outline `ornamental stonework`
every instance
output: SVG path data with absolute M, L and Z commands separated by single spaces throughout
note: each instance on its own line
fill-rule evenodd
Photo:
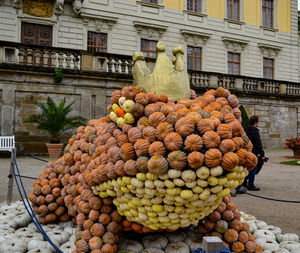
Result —
M 25 14 L 27 14 L 33 16 L 49 18 L 52 17 L 53 13 L 53 1 L 49 0 L 23 0 L 23 4 L 22 6 L 24 15 Z

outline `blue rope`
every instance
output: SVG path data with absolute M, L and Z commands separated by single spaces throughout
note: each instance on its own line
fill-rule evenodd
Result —
M 17 153 L 22 155 L 25 156 L 35 159 L 40 161 L 47 162 L 48 164 L 49 161 L 36 157 L 32 155 L 28 154 L 18 151 L 17 152 Z
M 274 201 L 280 202 L 293 203 L 298 203 L 299 205 L 300 201 L 283 200 L 282 200 L 271 198 L 265 197 L 253 194 L 247 192 L 245 193 L 251 196 L 263 199 Z
M 23 203 L 27 211 L 35 225 L 40 232 L 44 237 L 53 247 L 58 253 L 63 253 L 51 240 L 43 229 L 36 216 L 28 199 L 23 183 L 20 177 L 19 178 L 23 191 L 23 192 L 25 196 L 25 199 L 25 201 L 23 195 L 19 185 L 15 171 L 15 164 L 18 174 L 20 175 L 19 169 L 17 163 L 14 150 L 11 152 L 13 153 L 14 163 L 12 163 L 12 169 L 13 173 L 16 183 L 17 187 Z M 31 211 L 28 210 L 28 206 L 29 207 Z M 25 202 L 26 199 L 27 204 L 27 206 Z

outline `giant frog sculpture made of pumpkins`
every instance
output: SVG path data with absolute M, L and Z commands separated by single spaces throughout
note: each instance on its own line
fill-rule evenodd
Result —
M 164 46 L 160 41 L 157 45 L 158 58 L 153 73 L 149 71 L 141 53 L 134 53 L 134 77 L 136 85 L 112 92 L 111 103 L 107 108 L 108 115 L 100 119 L 90 120 L 88 125 L 79 127 L 75 136 L 69 140 L 62 158 L 48 165 L 35 183 L 29 197 L 41 223 L 72 220 L 77 226 L 76 252 L 117 252 L 118 232 L 132 230 L 142 233 L 157 231 L 173 231 L 195 225 L 213 212 L 230 193 L 230 189 L 236 188 L 256 165 L 258 158 L 251 152 L 252 146 L 241 125 L 241 115 L 238 98 L 226 89 L 220 87 L 215 90 L 209 90 L 199 97 L 189 87 L 187 71 L 184 66 L 183 51 L 180 46 L 173 49 L 173 65 L 166 56 Z

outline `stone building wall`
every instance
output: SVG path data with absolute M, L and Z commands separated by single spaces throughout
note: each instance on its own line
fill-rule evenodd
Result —
M 223 19 L 202 15 L 192 14 L 185 11 L 167 8 L 162 5 L 154 6 L 144 5 L 141 1 L 117 0 L 94 0 L 84 1 L 82 11 L 79 17 L 74 16 L 71 3 L 65 3 L 63 15 L 54 15 L 50 18 L 42 18 L 23 14 L 22 8 L 18 9 L 13 8 L 10 0 L 1 0 L 0 11 L 0 40 L 21 42 L 21 22 L 44 24 L 53 26 L 53 46 L 87 50 L 87 35 L 88 31 L 108 33 L 108 52 L 117 54 L 130 55 L 135 51 L 140 50 L 140 38 L 164 41 L 171 57 L 171 48 L 180 44 L 192 46 L 202 47 L 202 70 L 214 72 L 227 73 L 227 51 L 241 52 L 241 75 L 256 77 L 263 77 L 263 57 L 275 58 L 275 79 L 299 82 L 299 61 L 297 0 L 290 0 L 290 9 L 291 15 L 287 14 L 287 22 L 291 22 L 291 32 L 284 32 L 280 29 L 263 29 L 260 24 L 252 25 L 242 22 L 233 22 Z
M 53 73 L 49 73 L 41 71 L 23 71 L 21 69 L 12 71 L 13 70 L 0 69 L 0 135 L 15 135 L 17 143 L 18 150 L 30 153 L 46 153 L 45 144 L 48 140 L 46 133 L 42 133 L 36 129 L 34 125 L 29 123 L 23 123 L 24 118 L 30 114 L 36 112 L 37 108 L 34 104 L 36 101 L 45 102 L 48 96 L 58 102 L 65 98 L 68 103 L 75 101 L 71 115 L 79 115 L 85 117 L 86 119 L 99 118 L 106 114 L 106 108 L 110 101 L 110 96 L 113 90 L 121 88 L 132 83 L 131 76 L 114 74 L 115 77 L 102 75 L 80 73 L 64 71 L 62 83 L 56 84 L 53 80 Z M 269 148 L 282 147 L 285 138 L 299 136 L 300 134 L 300 103 L 299 96 L 294 98 L 281 96 L 276 98 L 274 95 L 269 95 L 249 94 L 243 93 L 238 95 L 241 103 L 245 108 L 249 117 L 255 114 L 260 117 L 259 128 L 264 146 Z M 65 141 L 72 135 L 72 131 L 65 133 Z

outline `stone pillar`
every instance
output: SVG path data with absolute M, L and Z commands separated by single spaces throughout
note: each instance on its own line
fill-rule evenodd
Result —
M 287 92 L 287 86 L 284 84 L 280 84 L 279 90 L 279 94 L 286 94 Z
M 15 90 L 12 88 L 8 86 L 4 85 L 4 89 L 2 91 L 2 99 L 3 103 L 2 108 L 2 131 L 1 135 L 5 135 L 10 136 L 14 134 L 14 108 L 14 104 Z
M 218 79 L 217 75 L 213 75 L 213 73 L 210 77 L 209 85 L 210 87 L 215 89 L 218 88 Z

